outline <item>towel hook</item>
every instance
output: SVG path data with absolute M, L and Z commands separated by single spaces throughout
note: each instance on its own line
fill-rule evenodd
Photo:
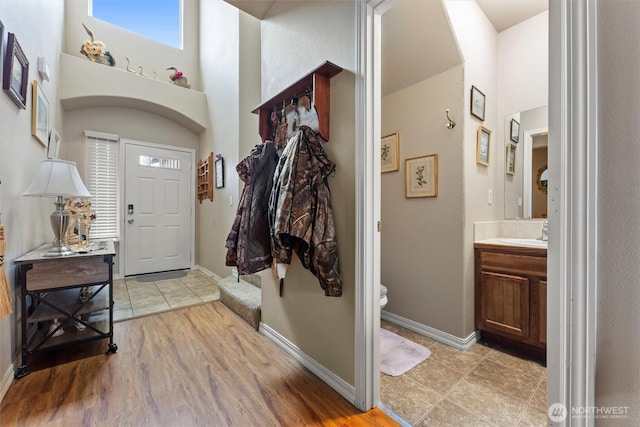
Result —
M 449 115 L 450 109 L 447 108 L 445 111 L 448 122 L 445 124 L 446 128 L 451 129 L 453 129 L 456 125 L 456 123 L 451 119 Z

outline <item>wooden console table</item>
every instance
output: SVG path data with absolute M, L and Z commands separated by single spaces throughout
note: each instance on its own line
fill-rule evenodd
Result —
M 117 346 L 113 341 L 113 258 L 115 254 L 113 241 L 97 241 L 92 243 L 87 252 L 64 256 L 48 256 L 51 245 L 44 245 L 15 260 L 17 280 L 21 303 L 21 322 L 22 356 L 21 366 L 15 371 L 15 377 L 20 378 L 28 374 L 28 357 L 34 354 L 83 342 L 105 339 L 109 339 L 107 354 L 117 352 Z

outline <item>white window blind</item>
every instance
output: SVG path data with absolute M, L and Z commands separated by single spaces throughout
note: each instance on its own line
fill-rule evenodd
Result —
M 92 195 L 92 210 L 96 212 L 96 219 L 93 223 L 90 230 L 90 239 L 119 238 L 119 228 L 118 179 L 118 161 L 119 137 L 115 135 L 85 131 L 88 155 L 87 170 L 87 186 Z

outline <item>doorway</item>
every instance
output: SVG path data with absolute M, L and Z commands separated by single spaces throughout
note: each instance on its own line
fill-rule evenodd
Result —
M 192 172 L 195 155 L 194 150 L 128 140 L 124 140 L 124 181 L 123 220 L 124 238 L 124 275 L 128 276 L 191 268 L 193 263 L 194 237 L 194 182 Z

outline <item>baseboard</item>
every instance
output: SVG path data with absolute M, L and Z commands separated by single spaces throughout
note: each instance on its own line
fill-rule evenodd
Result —
M 380 313 L 382 319 L 440 342 L 448 345 L 459 350 L 465 351 L 469 350 L 472 345 L 478 341 L 478 335 L 476 331 L 472 332 L 467 338 L 460 338 L 439 330 L 402 317 L 395 314 L 384 311 Z
M 10 364 L 7 371 L 5 373 L 0 384 L 0 403 L 3 400 L 9 388 L 13 381 L 14 377 L 14 365 Z
M 299 362 L 351 403 L 355 405 L 355 387 L 349 384 L 302 351 L 295 345 L 276 331 L 267 325 L 261 322 L 259 327 L 259 331 L 273 342 L 279 347 Z
M 199 265 L 196 265 L 195 269 L 199 270 L 200 271 L 206 275 L 212 278 L 217 281 L 221 281 L 222 279 L 221 277 L 205 268 Z

